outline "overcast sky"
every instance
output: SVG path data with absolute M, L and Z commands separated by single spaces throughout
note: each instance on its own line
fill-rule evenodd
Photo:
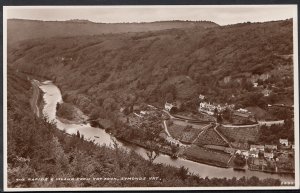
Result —
M 251 6 L 247 5 L 245 6 L 102 6 L 78 7 L 80 6 L 66 7 L 59 6 L 45 7 L 8 7 L 6 10 L 7 18 L 32 19 L 36 20 L 55 21 L 74 19 L 86 19 L 95 22 L 109 23 L 130 22 L 147 22 L 173 20 L 191 20 L 193 21 L 206 20 L 215 22 L 220 25 L 239 23 L 250 21 L 251 22 L 259 22 L 277 20 L 282 20 L 295 17 L 296 10 L 296 6 L 286 5 L 277 5 Z

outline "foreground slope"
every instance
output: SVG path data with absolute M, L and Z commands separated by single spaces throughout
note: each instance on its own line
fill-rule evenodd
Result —
M 133 152 L 126 152 L 120 149 L 113 149 L 103 146 L 99 147 L 91 142 L 84 141 L 80 136 L 69 135 L 59 130 L 53 125 L 35 116 L 30 108 L 29 100 L 32 94 L 32 90 L 31 85 L 25 74 L 16 71 L 8 67 L 7 82 L 8 103 L 7 106 L 7 166 L 8 188 L 26 188 L 75 187 L 143 187 L 156 186 L 160 187 L 164 186 L 168 187 L 177 186 L 185 187 L 190 186 L 240 186 L 244 185 L 269 186 L 280 186 L 280 180 L 268 179 L 260 180 L 256 177 L 236 179 L 215 179 L 201 178 L 194 176 L 188 174 L 188 170 L 183 167 L 179 169 L 149 162 Z M 158 177 L 160 180 L 100 180 L 100 178 L 111 178 L 120 179 L 123 177 Z M 88 179 L 90 180 L 76 180 L 77 178 Z M 50 181 L 51 177 L 55 180 Z

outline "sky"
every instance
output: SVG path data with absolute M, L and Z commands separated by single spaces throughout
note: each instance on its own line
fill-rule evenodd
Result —
M 183 20 L 198 21 L 203 20 L 212 21 L 220 25 L 224 25 L 247 22 L 259 22 L 288 19 L 293 17 L 297 9 L 295 5 L 269 5 L 251 6 L 253 5 L 223 6 L 217 6 L 50 6 L 44 7 L 40 6 L 30 7 L 5 7 L 6 14 L 7 18 L 28 19 L 50 21 L 61 21 L 73 19 L 86 19 L 94 22 L 105 23 L 141 22 L 165 21 L 170 20 Z

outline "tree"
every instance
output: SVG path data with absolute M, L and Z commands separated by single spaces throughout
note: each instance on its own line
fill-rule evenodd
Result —
M 91 121 L 92 120 L 95 120 L 99 118 L 99 114 L 100 114 L 98 109 L 94 108 L 91 113 L 89 117 Z
M 186 168 L 183 166 L 181 166 L 178 172 L 178 175 L 183 181 L 187 179 L 188 175 L 188 168 Z
M 245 78 L 242 78 L 241 86 L 242 88 L 248 90 L 246 91 L 251 91 L 253 88 L 252 83 L 249 81 L 244 77 Z
M 237 155 L 236 156 L 234 160 L 234 162 L 237 166 L 241 167 L 245 166 L 246 162 L 245 158 L 241 157 L 243 156 Z
M 148 150 L 146 154 L 147 154 L 148 160 L 150 162 L 148 162 L 151 167 L 152 165 L 154 160 L 159 156 L 159 152 L 155 145 L 151 142 L 150 143 L 150 147 L 149 145 Z
M 214 116 L 217 116 L 218 114 L 218 109 L 216 107 L 214 110 Z
M 222 122 L 222 118 L 221 114 L 217 114 L 217 122 L 220 123 Z
M 171 145 L 171 150 L 174 155 L 179 149 L 179 147 L 175 145 Z
M 168 84 L 163 86 L 159 89 L 160 91 L 158 92 L 160 92 L 162 97 L 166 100 L 168 99 L 169 100 L 174 100 L 176 97 L 176 87 L 172 84 Z
M 251 177 L 251 178 L 247 180 L 247 184 L 251 186 L 258 186 L 260 183 L 260 181 L 258 177 L 254 176 Z
M 77 130 L 76 136 L 79 138 L 80 138 L 80 132 Z
M 115 109 L 116 105 L 115 99 L 113 98 L 107 98 L 103 101 L 103 105 L 104 109 L 109 110 L 110 111 Z
M 232 117 L 230 109 L 226 107 L 226 108 L 222 114 L 222 117 L 226 120 L 230 121 L 231 122 L 232 121 Z
M 165 97 L 165 101 L 170 102 L 172 102 L 174 99 L 174 97 L 172 93 L 170 92 L 168 92 Z
M 56 111 L 58 111 L 60 107 L 60 104 L 58 102 L 56 105 Z

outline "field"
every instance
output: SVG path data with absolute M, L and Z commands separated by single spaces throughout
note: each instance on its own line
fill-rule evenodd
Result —
M 211 116 L 203 113 L 199 113 L 195 114 L 190 112 L 179 112 L 179 113 L 172 115 L 179 118 L 182 118 L 192 120 L 208 121 L 214 121 L 214 118 Z
M 230 154 L 218 152 L 216 151 L 212 151 L 205 148 L 199 147 L 195 145 L 192 146 L 185 150 L 184 155 L 189 159 L 199 162 L 206 163 L 211 165 L 215 165 L 223 167 L 227 167 L 227 164 L 231 156 L 230 155 Z
M 207 125 L 201 124 L 203 125 L 188 124 L 190 127 L 185 126 L 187 125 L 186 123 L 178 121 L 173 121 L 173 123 L 168 125 L 168 130 L 173 137 L 185 143 L 191 143 L 198 135 L 203 129 L 201 129 Z
M 258 140 L 259 136 L 259 126 L 251 127 L 227 127 L 221 126 L 217 128 L 219 132 L 225 136 L 230 142 L 233 142 L 246 143 L 250 141 L 252 142 L 256 142 Z
M 228 144 L 214 131 L 213 126 L 202 133 L 196 141 L 195 144 L 199 146 L 208 145 L 212 145 L 227 146 Z

